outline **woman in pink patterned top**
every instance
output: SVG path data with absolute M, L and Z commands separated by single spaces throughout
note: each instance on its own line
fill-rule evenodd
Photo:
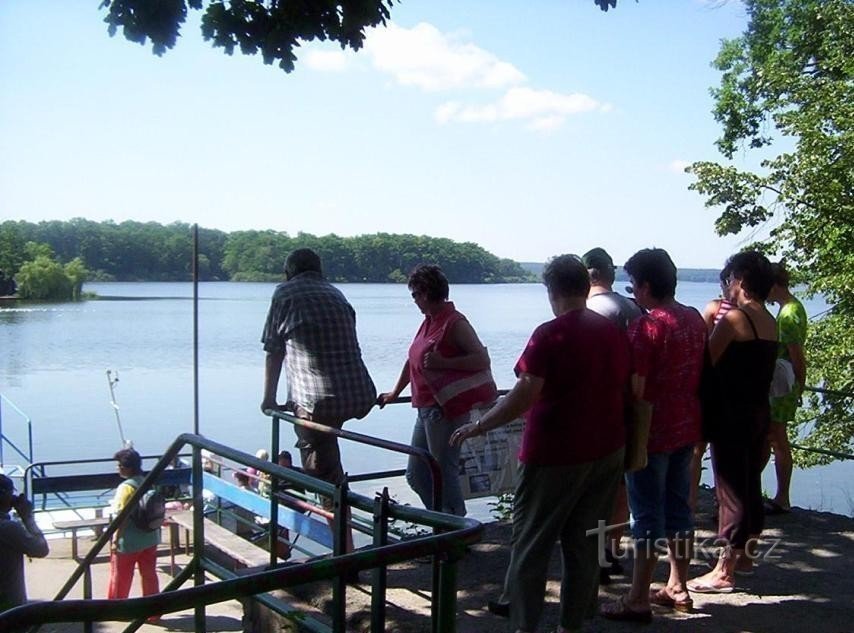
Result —
M 631 278 L 635 299 L 649 312 L 634 321 L 628 331 L 634 354 L 635 369 L 632 388 L 635 398 L 652 403 L 652 417 L 648 447 L 648 465 L 643 469 L 626 475 L 635 547 L 635 562 L 630 592 L 618 602 L 607 606 L 602 613 L 609 619 L 651 622 L 650 602 L 688 612 L 693 607 L 686 584 L 693 532 L 693 520 L 689 502 L 689 468 L 694 446 L 701 438 L 701 416 L 698 392 L 706 341 L 706 326 L 699 312 L 675 301 L 676 268 L 666 251 L 659 249 L 644 249 L 632 256 L 623 267 Z M 649 592 L 658 548 L 666 542 L 670 555 L 670 577 L 666 586 L 658 591 Z

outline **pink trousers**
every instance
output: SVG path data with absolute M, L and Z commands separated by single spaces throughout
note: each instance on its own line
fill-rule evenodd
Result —
M 135 564 L 138 567 L 142 583 L 142 596 L 159 593 L 159 583 L 156 568 L 157 545 L 139 551 L 130 553 L 122 553 L 114 551 L 111 554 L 110 578 L 107 599 L 123 599 L 128 597 L 133 578 Z

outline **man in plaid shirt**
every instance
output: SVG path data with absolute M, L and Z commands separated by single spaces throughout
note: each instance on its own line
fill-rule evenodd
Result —
M 286 281 L 276 286 L 261 339 L 266 352 L 264 394 L 261 410 L 288 409 L 298 417 L 339 429 L 347 419 L 365 417 L 377 400 L 375 387 L 362 360 L 356 333 L 355 312 L 342 293 L 323 278 L 320 258 L 313 250 L 304 248 L 293 251 L 285 262 Z M 343 481 L 344 475 L 336 436 L 295 426 L 304 471 L 311 475 L 337 485 Z M 283 405 L 277 404 L 277 391 L 284 359 L 289 400 Z M 324 505 L 331 508 L 331 501 L 324 498 Z

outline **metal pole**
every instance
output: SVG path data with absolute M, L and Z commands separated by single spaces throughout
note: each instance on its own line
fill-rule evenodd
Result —
M 270 516 L 269 527 L 270 531 L 269 538 L 270 560 L 271 566 L 278 563 L 278 558 L 277 554 L 278 546 L 278 500 L 277 495 L 280 480 L 275 475 L 271 475 L 270 480 Z M 280 444 L 280 421 L 277 417 L 272 417 L 271 457 L 274 462 L 278 463 L 279 448 Z
M 204 543 L 203 524 L 204 520 L 203 503 L 203 475 L 201 449 L 197 446 L 193 446 L 193 455 L 192 471 L 193 489 L 193 563 L 195 568 L 194 581 L 195 586 L 205 585 L 205 572 L 203 566 L 200 562 L 204 554 Z M 200 633 L 206 633 L 206 612 L 204 604 L 196 607 L 194 611 L 194 630 Z
M 336 487 L 333 497 L 333 560 L 346 552 L 346 536 L 348 528 L 348 507 L 347 502 L 348 482 L 345 474 L 344 481 Z M 332 629 L 334 633 L 344 633 L 346 629 L 346 577 L 350 570 L 343 571 L 334 579 L 333 586 Z
M 193 224 L 193 260 L 192 264 L 193 286 L 193 368 L 194 390 L 194 434 L 199 435 L 199 380 L 198 369 L 199 369 L 198 318 L 198 224 Z
M 385 631 L 386 610 L 387 569 L 385 565 L 374 567 L 371 596 L 371 632 L 376 633 L 381 633 Z M 380 548 L 388 544 L 388 529 L 389 501 L 388 488 L 384 487 L 382 494 L 378 494 L 374 500 L 373 527 L 373 545 Z

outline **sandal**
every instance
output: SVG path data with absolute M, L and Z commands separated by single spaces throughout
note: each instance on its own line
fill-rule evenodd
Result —
M 689 581 L 687 586 L 689 591 L 697 593 L 710 594 L 726 594 L 733 593 L 735 589 L 734 585 L 715 585 L 708 582 L 697 579 L 692 581 Z
M 693 600 L 689 597 L 679 600 L 674 599 L 667 591 L 665 587 L 659 590 L 651 590 L 649 594 L 649 599 L 650 603 L 659 606 L 670 608 L 681 613 L 691 613 L 693 610 Z
M 601 615 L 605 618 L 610 620 L 628 622 L 633 622 L 643 624 L 650 624 L 652 621 L 652 614 L 651 610 L 637 611 L 629 608 L 625 601 L 625 597 L 621 597 L 619 601 L 604 605 L 601 611 Z

